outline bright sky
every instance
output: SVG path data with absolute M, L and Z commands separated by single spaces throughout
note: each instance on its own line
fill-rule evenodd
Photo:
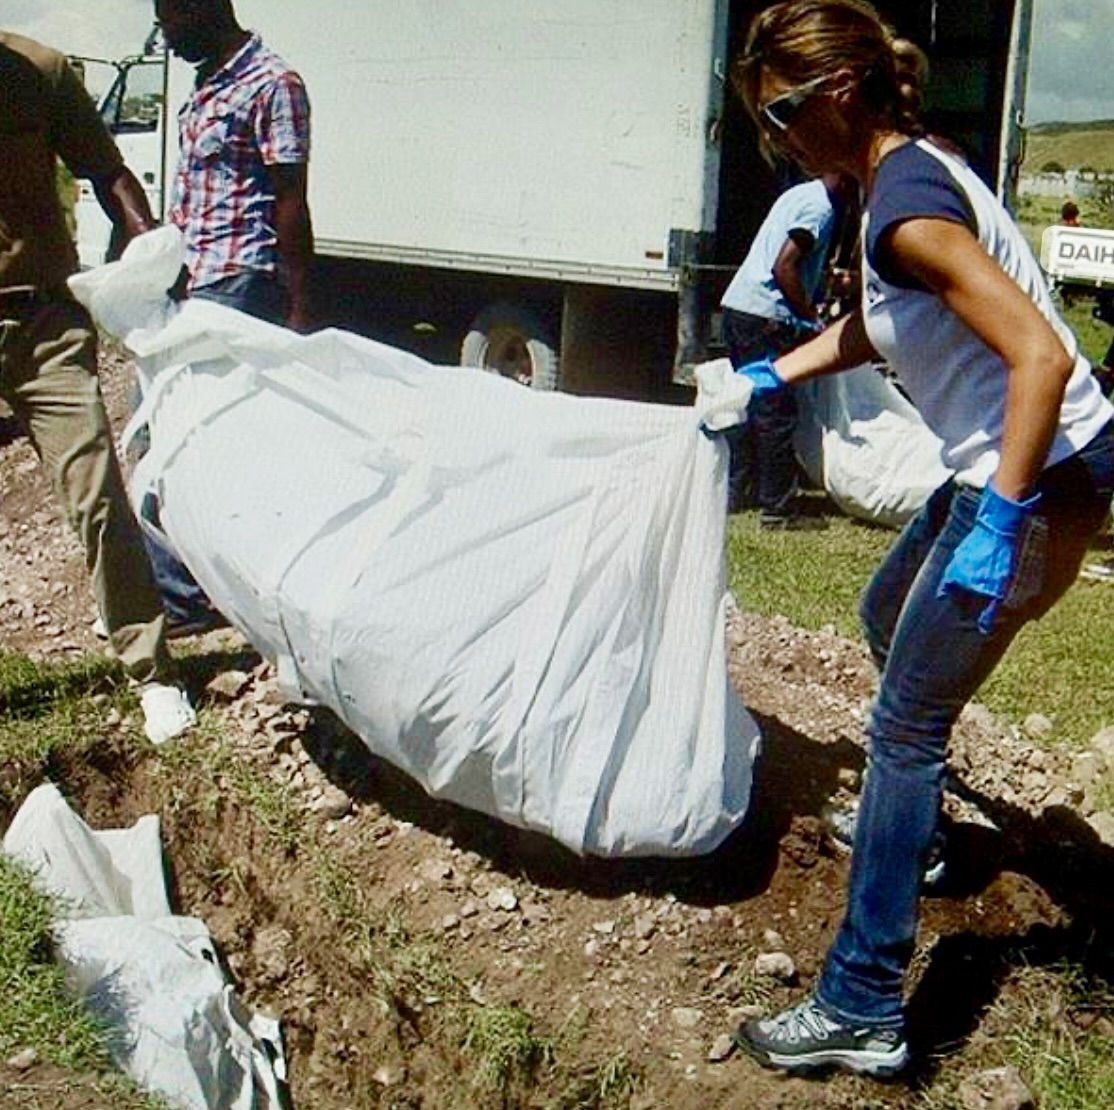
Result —
M 5 29 L 23 34 L 70 54 L 115 58 L 139 52 L 154 20 L 152 0 L 3 0 L 0 10 L 0 23 Z
M 1114 67 L 1111 63 L 1111 43 L 1114 39 L 1114 0 L 1035 0 L 1032 54 L 1026 116 L 1028 122 L 1071 121 L 1114 118 Z
M 1114 67 L 1111 56 L 1111 44 L 1114 40 L 1114 0 L 1035 0 L 1036 7 L 1027 113 L 1028 122 L 1114 118 Z M 22 33 L 70 53 L 104 57 L 118 57 L 139 51 L 153 20 L 153 0 L 3 0 L 2 27 Z

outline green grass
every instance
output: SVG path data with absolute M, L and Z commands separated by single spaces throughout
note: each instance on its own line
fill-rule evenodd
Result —
M 28 1047 L 36 1050 L 40 1057 L 64 1069 L 85 1075 L 83 1088 L 102 1097 L 98 1105 L 110 1110 L 167 1110 L 163 1100 L 142 1094 L 121 1074 L 112 1071 L 106 1046 L 106 1032 L 65 989 L 63 967 L 52 959 L 51 923 L 57 911 L 51 899 L 37 890 L 27 872 L 0 853 L 0 1060 Z
M 0 852 L 0 1060 L 25 1046 L 36 1049 L 41 1057 L 61 1067 L 86 1074 L 85 1085 L 105 1100 L 99 1104 L 119 1110 L 156 1110 L 165 1104 L 137 1093 L 132 1083 L 110 1069 L 104 1030 L 66 993 L 62 966 L 53 960 L 50 926 L 57 909 L 51 899 L 38 891 L 25 871 Z M 64 750 L 68 757 L 90 750 L 102 736 L 104 715 L 112 706 L 125 713 L 137 708 L 117 666 L 101 658 L 88 657 L 63 664 L 41 664 L 15 654 L 0 653 L 0 767 L 7 771 L 0 792 L 0 802 L 14 803 L 26 789 L 44 778 L 53 757 Z
M 1047 163 L 1056 162 L 1066 168 L 1089 168 L 1100 171 L 1114 171 L 1114 122 L 1097 120 L 1091 126 L 1080 124 L 1063 126 L 1047 125 L 1027 131 L 1023 173 L 1038 173 Z
M 1024 629 L 978 697 L 1006 722 L 1019 723 L 1036 711 L 1050 718 L 1055 726 L 1048 743 L 1082 746 L 1103 726 L 1114 724 L 1114 618 L 1114 587 L 1080 580 L 1044 619 Z M 820 532 L 764 532 L 758 528 L 756 512 L 744 512 L 729 519 L 727 554 L 729 583 L 743 608 L 766 615 L 784 614 L 796 626 L 814 630 L 831 625 L 842 635 L 861 641 L 857 607 L 863 588 L 897 535 L 894 531 L 869 526 L 835 513 L 828 530 Z
M 826 531 L 772 532 L 759 529 L 756 512 L 745 512 L 729 518 L 727 553 L 729 582 L 742 607 L 767 615 L 781 614 L 800 627 L 815 630 L 830 624 L 843 636 L 857 638 L 860 630 L 856 606 L 863 587 L 896 535 L 892 530 L 871 527 L 835 513 Z
M 83 1009 L 67 997 L 63 983 L 63 970 L 51 957 L 50 925 L 55 912 L 52 902 L 33 887 L 30 877 L 6 856 L 0 855 L 0 992 L 0 1059 L 23 1047 L 34 1047 L 46 1058 L 64 1067 L 101 1067 L 107 1062 L 96 1025 Z
M 479 1094 L 505 1099 L 516 1089 L 526 1089 L 539 1070 L 553 1063 L 553 1047 L 550 1041 L 536 1032 L 533 1019 L 527 1012 L 516 1007 L 488 1005 L 483 1007 L 471 1007 L 466 1011 L 461 1042 L 462 1049 L 474 1062 L 472 1085 Z
M 1039 1106 L 1065 1110 L 1085 1110 L 1114 1106 L 1114 1042 L 1109 1021 L 1114 1014 L 1114 999 L 1105 983 L 1086 982 L 1077 968 L 1069 965 L 1046 969 L 1022 968 L 1016 973 L 1009 1011 L 996 1016 L 1007 1029 L 1004 1039 L 1005 1058 L 1023 1075 Z M 1076 1023 L 1081 1016 L 1103 1016 L 1107 1019 L 1089 1029 L 1081 1029 Z
M 456 970 L 440 934 L 410 928 L 404 897 L 381 904 L 365 873 L 341 861 L 293 794 L 205 722 L 186 742 L 160 749 L 160 770 L 170 794 L 169 806 L 183 815 L 211 819 L 220 806 L 229 805 L 249 812 L 272 847 L 308 863 L 316 891 L 316 900 L 330 919 L 333 942 L 356 979 L 402 1022 L 424 1013 L 427 1039 L 451 1043 L 467 1063 L 465 1078 L 468 1096 L 460 1105 L 517 1106 L 526 1091 L 557 1090 L 553 1110 L 604 1110 L 626 1106 L 639 1076 L 622 1052 L 596 1060 L 592 1053 L 576 1052 L 582 1064 L 565 1062 L 580 1045 L 575 1032 L 563 1027 L 551 1036 L 545 1029 L 551 1015 L 539 1017 L 522 1008 L 474 1000 L 467 978 Z M 235 879 L 202 843 L 188 846 L 192 867 L 211 873 L 214 883 Z
M 23 656 L 0 652 L 0 766 L 10 770 L 0 783 L 0 802 L 11 801 L 22 777 L 34 782 L 42 775 L 54 752 L 61 749 L 78 754 L 99 740 L 105 712 L 114 705 L 123 715 L 138 708 L 118 665 L 101 657 L 86 656 L 71 662 L 56 664 L 37 663 Z

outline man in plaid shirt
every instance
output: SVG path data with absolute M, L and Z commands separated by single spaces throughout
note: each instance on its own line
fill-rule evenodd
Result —
M 173 187 L 170 219 L 185 235 L 187 254 L 185 291 L 192 297 L 214 300 L 251 315 L 300 331 L 308 328 L 308 280 L 314 245 L 306 193 L 309 146 L 309 105 L 302 79 L 252 33 L 239 26 L 231 0 L 155 0 L 155 14 L 168 49 L 198 68 L 194 90 L 179 112 L 180 157 Z M 193 634 L 227 623 L 174 550 L 145 532 L 144 540 L 173 636 Z M 157 525 L 160 504 L 149 494 L 139 512 Z
M 308 273 L 314 247 L 307 198 L 307 175 L 309 152 L 309 105 L 302 79 L 253 34 L 239 26 L 230 0 L 155 0 L 155 12 L 169 50 L 197 67 L 196 87 L 179 114 L 180 157 L 174 184 L 170 219 L 184 231 L 187 245 L 188 293 L 214 300 L 301 331 L 308 323 Z

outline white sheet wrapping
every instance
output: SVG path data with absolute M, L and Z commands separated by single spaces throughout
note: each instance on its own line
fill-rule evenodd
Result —
M 199 919 L 172 915 L 165 887 L 157 816 L 145 816 L 129 829 L 94 831 L 70 808 L 56 787 L 46 783 L 32 792 L 18 811 L 3 841 L 4 852 L 30 870 L 41 888 L 58 899 L 65 915 L 54 927 L 59 958 L 66 969 L 67 985 L 108 1028 L 110 1050 L 118 1065 L 147 1090 L 162 1094 L 172 1106 L 190 1110 L 277 1110 L 286 1103 L 282 1086 L 286 1073 L 278 1022 L 246 1010 L 223 975 L 209 932 Z
M 737 378 L 697 410 L 536 392 L 471 369 L 433 366 L 414 356 L 333 329 L 306 338 L 199 299 L 173 309 L 163 297 L 182 257 L 176 233 L 168 227 L 135 241 L 120 262 L 72 279 L 73 291 L 137 354 L 153 447 L 134 475 L 133 494 L 156 488 L 167 535 L 213 601 L 302 694 L 332 708 L 374 751 L 408 772 L 431 793 L 552 836 L 580 854 L 676 855 L 708 852 L 742 821 L 759 734 L 727 682 L 724 635 L 726 448 L 700 431 L 701 415 L 743 410 L 748 390 Z
M 942 444 L 910 402 L 872 366 L 865 365 L 842 373 L 812 380 L 797 387 L 799 418 L 794 442 L 797 454 L 812 481 L 826 490 L 843 512 L 874 523 L 902 526 L 952 474 L 941 459 Z

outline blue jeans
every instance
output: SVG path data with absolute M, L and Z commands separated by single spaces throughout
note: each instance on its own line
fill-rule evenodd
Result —
M 213 606 L 210 600 L 184 563 L 179 559 L 175 551 L 144 531 L 143 538 L 164 608 L 171 624 L 183 627 L 202 627 L 224 623 L 223 619 Z M 194 290 L 190 296 L 200 299 L 212 300 L 281 326 L 285 321 L 286 299 L 283 287 L 274 275 L 261 272 L 246 272 Z M 149 493 L 141 506 L 140 515 L 155 524 L 159 524 L 159 506 L 157 498 Z M 145 451 L 145 444 L 137 437 L 141 455 Z M 138 397 L 133 397 L 133 412 L 138 403 Z
M 870 649 L 881 670 L 880 688 L 867 727 L 871 756 L 857 820 L 846 914 L 822 972 L 816 995 L 822 1006 L 845 1022 L 878 1027 L 901 1026 L 903 978 L 913 951 L 921 879 L 940 811 L 948 740 L 957 715 L 994 668 L 1023 624 L 1045 613 L 1074 581 L 1090 540 L 1104 522 L 1114 490 L 1114 432 L 1109 425 L 1082 451 L 1046 470 L 1037 485 L 1042 497 L 1022 555 L 1015 606 L 1003 606 L 991 634 L 983 634 L 976 621 L 988 599 L 962 590 L 936 596 L 941 577 L 957 545 L 973 529 L 980 491 L 950 482 L 936 492 L 905 529 L 866 590 L 860 611 Z
M 287 302 L 284 286 L 274 274 L 260 271 L 249 271 L 191 290 L 190 297 L 211 300 L 280 326 L 285 323 Z
M 792 389 L 783 389 L 752 398 L 748 408 L 746 423 L 727 437 L 731 451 L 730 481 L 734 487 L 749 474 L 758 506 L 767 512 L 780 514 L 785 512 L 795 489 L 796 465 L 793 437 L 797 422 L 797 407 Z M 787 323 L 726 309 L 723 318 L 723 333 L 733 367 L 737 369 L 745 363 L 765 358 L 774 359 L 801 341 L 799 329 Z

